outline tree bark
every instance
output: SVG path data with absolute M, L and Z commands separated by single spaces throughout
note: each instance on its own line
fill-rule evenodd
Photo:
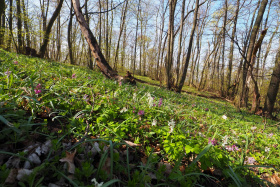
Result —
M 166 84 L 168 89 L 171 89 L 174 83 L 172 76 L 172 68 L 173 60 L 174 42 L 174 24 L 175 10 L 177 2 L 177 0 L 169 0 L 169 17 L 168 36 L 167 51 L 166 60 L 167 60 L 165 65 L 166 73 Z
M 74 61 L 73 57 L 72 42 L 72 38 L 71 40 L 72 34 L 72 25 L 73 13 L 72 15 L 73 7 L 73 3 L 71 2 L 70 12 L 69 16 L 70 15 L 68 26 L 67 35 L 68 44 L 69 54 L 70 64 L 74 65 L 75 64 Z
M 17 12 L 17 29 L 18 45 L 17 52 L 20 53 L 22 53 L 23 49 L 22 34 L 22 25 L 21 12 L 21 8 L 20 4 L 21 4 L 20 0 L 16 0 Z
M 116 70 L 117 70 L 118 60 L 119 53 L 119 49 L 121 37 L 123 32 L 126 19 L 127 8 L 128 6 L 128 1 L 126 1 L 124 6 L 123 9 L 121 19 L 120 28 L 120 32 L 118 38 L 116 50 L 115 57 L 114 65 L 113 69 Z
M 47 26 L 46 31 L 44 35 L 44 38 L 42 46 L 40 48 L 39 55 L 42 59 L 45 55 L 45 54 L 49 40 L 51 29 L 54 23 L 60 12 L 63 2 L 63 0 L 60 0 L 58 5 L 55 10 Z
M 234 41 L 235 40 L 231 40 L 229 56 L 229 62 L 227 74 L 227 94 L 225 95 L 229 96 L 230 92 L 229 94 L 231 83 L 232 66 L 233 60 L 234 45 Z M 240 2 L 240 0 L 237 0 L 236 9 L 234 17 L 232 35 L 231 34 L 232 39 L 236 38 L 235 37 L 237 21 L 238 17 Z
M 79 24 L 82 32 L 85 38 L 88 43 L 94 57 L 96 61 L 98 66 L 103 74 L 108 78 L 115 79 L 119 79 L 121 78 L 110 66 L 107 62 L 102 53 L 96 40 L 96 39 L 93 34 L 89 28 L 83 15 L 80 7 L 80 3 L 79 0 L 72 0 L 73 5 L 75 12 L 76 17 Z
M 177 58 L 176 77 L 177 75 L 176 80 L 176 85 L 178 85 L 179 81 L 179 74 L 181 59 L 182 43 L 182 37 L 183 33 L 184 21 L 185 5 L 185 1 L 187 0 L 183 0 L 182 3 L 181 18 L 180 29 L 179 36 L 178 45 L 179 47 L 178 50 Z
M 5 11 L 6 7 L 5 2 L 4 0 L 0 0 L 0 6 L 1 4 L 0 11 L 0 47 L 5 48 L 3 47 L 4 41 L 5 25 L 5 19 L 1 19 L 4 18 L 5 18 Z
M 225 13 L 224 17 L 223 30 L 223 37 L 222 35 L 223 41 L 222 55 L 222 59 L 221 74 L 221 82 L 220 93 L 223 98 L 225 94 L 224 91 L 224 74 L 225 58 L 225 46 L 226 28 L 227 18 L 228 0 L 225 0 Z
M 264 112 L 266 112 L 267 117 L 268 117 L 272 118 L 273 116 L 272 115 L 274 107 L 274 106 L 278 92 L 279 88 L 280 78 L 280 44 L 279 46 L 275 61 L 275 67 L 274 67 L 272 75 L 268 89 L 266 99 L 265 97 Z
M 190 59 L 190 58 L 192 47 L 194 34 L 197 22 L 197 17 L 199 6 L 199 0 L 196 0 L 195 10 L 194 15 L 193 22 L 193 26 L 192 28 L 190 37 L 189 42 L 187 54 L 185 63 L 182 76 L 180 82 L 180 84 L 179 84 L 177 92 L 179 92 L 180 93 L 184 84 L 186 76 L 189 63 Z
M 248 100 L 249 86 L 246 82 L 248 71 L 249 65 L 251 61 L 253 51 L 257 35 L 266 7 L 268 0 L 262 0 L 254 25 L 252 29 L 251 35 L 250 37 L 249 44 L 246 56 L 246 61 L 245 59 L 241 82 L 242 90 L 241 88 L 240 93 L 237 99 L 238 101 L 235 103 L 238 108 L 242 107 L 243 106 L 248 107 Z

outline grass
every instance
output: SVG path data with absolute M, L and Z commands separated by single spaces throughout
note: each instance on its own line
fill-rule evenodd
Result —
M 50 183 L 59 185 L 66 184 L 73 186 L 97 186 L 102 183 L 106 186 L 112 185 L 131 186 L 191 186 L 195 185 L 210 186 L 229 186 L 264 185 L 269 183 L 261 179 L 261 174 L 268 173 L 270 177 L 278 171 L 280 166 L 279 149 L 278 123 L 249 113 L 245 111 L 237 112 L 231 104 L 224 101 L 200 97 L 190 94 L 179 94 L 160 88 L 138 83 L 137 86 L 121 85 L 114 81 L 106 79 L 98 72 L 75 66 L 67 65 L 51 61 L 19 55 L 0 50 L 0 65 L 0 155 L 0 185 L 7 186 L 17 183 L 22 186 L 46 186 Z M 22 172 L 22 167 L 32 172 L 20 179 L 10 176 L 13 171 Z

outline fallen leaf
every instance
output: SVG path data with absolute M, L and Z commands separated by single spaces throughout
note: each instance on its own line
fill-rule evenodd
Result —
M 65 162 L 68 164 L 68 172 L 74 174 L 75 172 L 74 158 L 76 153 L 76 148 L 75 151 L 73 153 L 69 152 L 66 151 L 66 157 L 63 158 L 58 161 Z
M 168 163 L 160 162 L 158 163 L 158 167 L 162 167 L 165 166 L 165 171 L 163 172 L 167 175 L 171 175 L 170 174 L 172 171 L 172 165 Z
M 18 172 L 18 169 L 12 168 L 14 169 L 11 169 L 9 174 L 5 181 L 5 184 L 11 184 L 15 183 Z
M 111 164 L 110 163 L 111 159 L 108 157 L 105 162 L 102 168 L 105 172 L 106 170 L 106 172 L 109 176 L 110 172 L 110 168 Z
M 136 144 L 132 142 L 124 140 L 125 143 L 132 147 L 142 146 L 140 145 L 142 144 Z

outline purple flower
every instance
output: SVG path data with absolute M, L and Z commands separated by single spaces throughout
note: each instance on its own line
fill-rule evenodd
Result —
M 251 165 L 254 164 L 255 160 L 256 161 L 254 157 L 249 157 L 248 156 L 247 161 L 244 162 Z
M 267 136 L 270 138 L 275 134 L 271 133 Z
M 4 72 L 5 76 L 6 74 L 8 78 L 11 73 L 11 71 L 7 70 L 8 71 Z
M 162 103 L 162 98 L 159 99 L 158 107 L 161 107 Z
M 18 61 L 16 61 L 12 62 L 16 65 L 18 64 Z
M 122 86 L 122 82 L 120 80 L 119 85 L 120 86 Z
M 192 104 L 192 107 L 195 107 L 196 105 L 197 104 Z
M 210 110 L 207 108 L 205 108 L 206 113 L 208 111 Z
M 75 79 L 76 78 L 76 74 L 72 74 L 72 79 Z
M 235 145 L 231 145 L 233 146 L 226 146 L 225 149 L 230 152 L 233 151 L 237 151 L 240 149 Z
M 139 110 L 138 113 L 139 116 L 144 115 L 144 111 L 143 110 Z
M 39 83 L 36 87 L 36 89 L 41 89 L 41 84 Z
M 208 140 L 208 144 L 212 144 L 213 146 L 217 145 L 217 140 L 214 139 L 216 138 L 211 139 L 210 137 Z
M 41 92 L 41 90 L 37 89 L 34 89 L 35 93 L 36 94 L 42 93 Z

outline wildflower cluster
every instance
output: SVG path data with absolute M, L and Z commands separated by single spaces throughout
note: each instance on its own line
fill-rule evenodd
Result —
M 36 89 L 34 89 L 35 94 L 40 94 L 42 92 L 41 89 L 41 84 L 39 83 L 36 87 Z

